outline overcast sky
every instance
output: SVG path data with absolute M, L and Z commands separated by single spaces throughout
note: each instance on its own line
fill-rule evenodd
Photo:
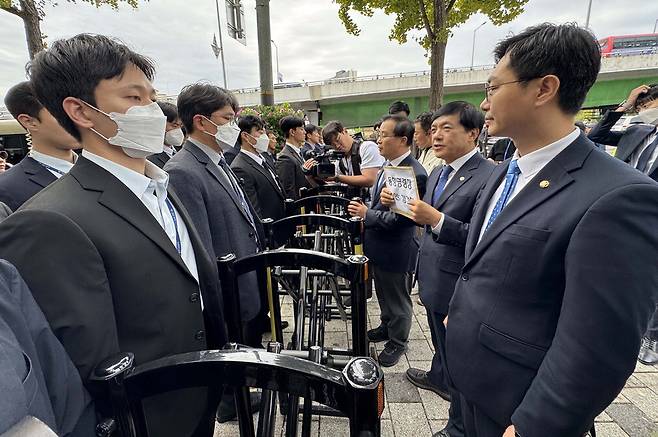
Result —
M 210 47 L 217 25 L 214 0 L 140 0 L 139 9 L 122 6 L 118 12 L 106 7 L 98 9 L 86 4 L 71 4 L 61 0 L 57 6 L 47 8 L 42 30 L 50 41 L 84 32 L 105 34 L 120 38 L 135 50 L 154 59 L 157 65 L 156 89 L 168 94 L 175 94 L 186 84 L 200 80 L 210 80 L 221 84 L 221 68 Z M 278 44 L 280 70 L 286 82 L 322 80 L 333 76 L 337 70 L 353 69 L 362 75 L 418 71 L 430 69 L 423 51 L 413 39 L 402 46 L 387 39 L 394 18 L 377 12 L 373 18 L 354 16 L 362 31 L 359 37 L 347 34 L 337 16 L 338 6 L 329 0 L 271 0 L 271 38 Z M 585 23 L 588 0 L 530 0 L 524 13 L 511 23 L 496 27 L 489 22 L 477 31 L 475 65 L 485 65 L 493 62 L 491 51 L 496 42 L 510 33 L 544 21 Z M 636 33 L 650 33 L 658 16 L 658 0 L 593 0 L 590 26 L 598 37 Z M 255 0 L 243 0 L 246 18 L 247 47 L 224 35 L 225 56 L 229 89 L 252 87 L 259 85 L 255 9 Z M 0 99 L 11 85 L 25 79 L 24 67 L 28 59 L 22 20 L 4 11 L 0 11 Z M 485 16 L 476 15 L 454 31 L 447 48 L 446 67 L 470 66 L 473 30 L 485 20 Z M 226 33 L 224 1 L 219 0 L 223 29 Z

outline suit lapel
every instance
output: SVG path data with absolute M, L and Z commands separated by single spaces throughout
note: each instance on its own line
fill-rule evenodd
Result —
M 627 147 L 618 148 L 615 156 L 620 159 L 626 162 L 629 162 L 634 152 L 645 142 L 647 138 L 655 129 L 654 126 L 642 125 L 636 127 L 630 132 L 624 135 L 624 142 Z
M 276 181 L 272 178 L 272 174 L 261 165 L 260 165 L 250 157 L 245 156 L 241 158 L 244 160 L 244 161 L 258 172 L 263 175 L 276 191 L 279 196 L 283 199 L 284 197 L 280 189 L 277 185 Z M 264 165 L 268 165 L 264 159 Z
M 465 259 L 469 258 L 470 254 L 476 246 L 488 207 L 494 194 L 505 176 L 509 160 L 500 164 L 496 167 L 480 195 L 478 202 L 478 208 L 474 211 L 469 232 L 467 237 Z
M 581 167 L 589 154 L 593 150 L 593 146 L 582 135 L 551 161 L 509 202 L 484 234 L 481 241 L 476 245 L 466 262 L 466 267 L 476 259 L 503 231 L 525 214 L 542 204 L 575 181 L 569 173 Z M 487 190 L 488 195 L 481 204 L 477 222 L 481 226 L 473 228 L 469 236 L 474 238 L 476 243 L 480 232 L 484 216 L 488 206 L 492 195 L 500 184 L 495 184 Z M 548 181 L 549 185 L 543 189 L 540 185 L 539 181 Z M 507 165 L 502 170 L 506 173 Z M 499 182 L 503 178 L 498 177 Z
M 484 159 L 477 153 L 464 163 L 460 169 L 455 173 L 450 181 L 447 185 L 434 206 L 437 209 L 441 208 L 447 199 L 451 196 L 472 177 L 471 172 L 478 169 L 480 162 Z
M 292 150 L 292 147 L 287 144 L 286 144 L 284 149 L 286 150 L 288 155 L 292 158 L 301 166 L 303 165 L 303 161 L 300 155 L 294 150 Z
M 23 171 L 27 174 L 29 180 L 44 188 L 46 187 L 56 180 L 58 178 L 48 170 L 34 159 L 28 156 L 22 162 Z
M 439 179 L 441 171 L 442 166 L 438 166 L 429 174 L 427 185 L 427 189 L 423 201 L 428 204 L 432 205 L 432 201 L 433 193 L 435 189 Z
M 155 244 L 188 274 L 192 276 L 170 239 L 151 213 L 127 186 L 104 169 L 81 156 L 75 166 L 71 169 L 70 174 L 81 184 L 84 189 L 99 192 L 98 202 L 119 216 L 146 236 Z

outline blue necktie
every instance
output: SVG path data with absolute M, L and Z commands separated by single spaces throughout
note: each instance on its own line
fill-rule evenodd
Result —
M 505 184 L 502 192 L 497 202 L 487 223 L 485 230 L 488 229 L 506 205 L 512 192 L 518 180 L 518 177 L 521 172 L 518 166 L 516 158 L 510 162 L 505 178 Z
M 440 196 L 444 190 L 448 180 L 448 178 L 453 169 L 450 165 L 444 165 L 441 170 L 441 172 L 436 186 L 433 193 L 432 200 L 432 205 L 436 204 Z
M 641 172 L 645 173 L 649 170 L 648 165 L 649 161 L 655 150 L 658 145 L 658 137 L 656 137 L 652 143 L 647 146 L 641 154 L 638 160 L 636 167 Z

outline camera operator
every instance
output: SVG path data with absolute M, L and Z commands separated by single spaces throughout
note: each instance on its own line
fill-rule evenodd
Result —
M 349 134 L 340 121 L 330 121 L 323 129 L 322 134 L 325 144 L 342 153 L 343 157 L 337 162 L 336 176 L 328 179 L 334 181 L 361 188 L 368 188 L 373 186 L 378 172 L 385 160 L 380 154 L 377 144 L 371 141 L 357 141 Z

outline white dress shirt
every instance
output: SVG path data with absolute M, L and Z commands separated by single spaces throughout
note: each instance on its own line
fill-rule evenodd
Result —
M 171 159 L 176 152 L 175 148 L 167 144 L 164 144 L 163 150 Z
M 446 164 L 453 168 L 452 172 L 448 176 L 444 190 L 448 187 L 454 176 L 469 159 L 479 152 L 478 151 L 477 148 L 473 148 L 470 152 L 456 159 L 452 163 Z M 431 229 L 434 234 L 439 235 L 441 231 L 443 224 L 445 220 L 442 213 L 438 224 Z M 430 189 L 430 187 L 427 188 Z
M 209 157 L 212 162 L 216 165 L 223 171 L 219 165 L 219 163 L 223 155 L 223 154 L 217 151 L 197 140 L 189 136 L 188 140 L 198 147 Z
M 517 159 L 517 163 L 521 173 L 519 174 L 517 182 L 513 190 L 510 194 L 505 208 L 507 208 L 514 198 L 544 167 L 560 153 L 570 145 L 580 134 L 580 129 L 576 128 L 566 136 L 550 144 L 528 154 L 520 157 L 517 149 L 512 159 Z M 504 177 L 494 195 L 491 197 L 483 223 L 479 233 L 478 244 L 486 230 L 488 221 L 499 198 L 504 188 L 505 182 Z
M 303 161 L 304 161 L 303 157 L 301 155 L 301 148 L 299 147 L 297 147 L 291 144 L 286 142 L 286 145 L 290 146 L 290 148 L 296 152 L 302 160 Z
M 636 150 L 633 154 L 630 163 L 634 168 L 636 168 L 640 157 L 642 153 L 658 136 L 658 127 L 656 127 L 653 132 L 648 136 L 643 145 Z M 647 173 L 651 169 L 655 162 L 658 157 L 658 147 L 656 147 L 649 159 L 647 166 Z
M 123 183 L 144 205 L 163 229 L 178 252 L 177 240 L 180 240 L 180 256 L 192 275 L 198 282 L 199 278 L 195 254 L 187 228 L 180 214 L 172 203 L 167 198 L 168 174 L 154 164 L 147 160 L 144 175 L 85 150 L 81 155 L 108 171 Z
M 240 153 L 244 153 L 247 156 L 252 159 L 257 163 L 262 166 L 263 164 L 263 157 L 258 154 L 253 153 L 248 151 L 243 148 L 241 148 Z
M 58 179 L 65 174 L 67 174 L 73 166 L 77 158 L 77 154 L 73 152 L 74 163 L 47 155 L 43 153 L 39 152 L 35 150 L 31 150 L 28 155 L 41 164 Z

